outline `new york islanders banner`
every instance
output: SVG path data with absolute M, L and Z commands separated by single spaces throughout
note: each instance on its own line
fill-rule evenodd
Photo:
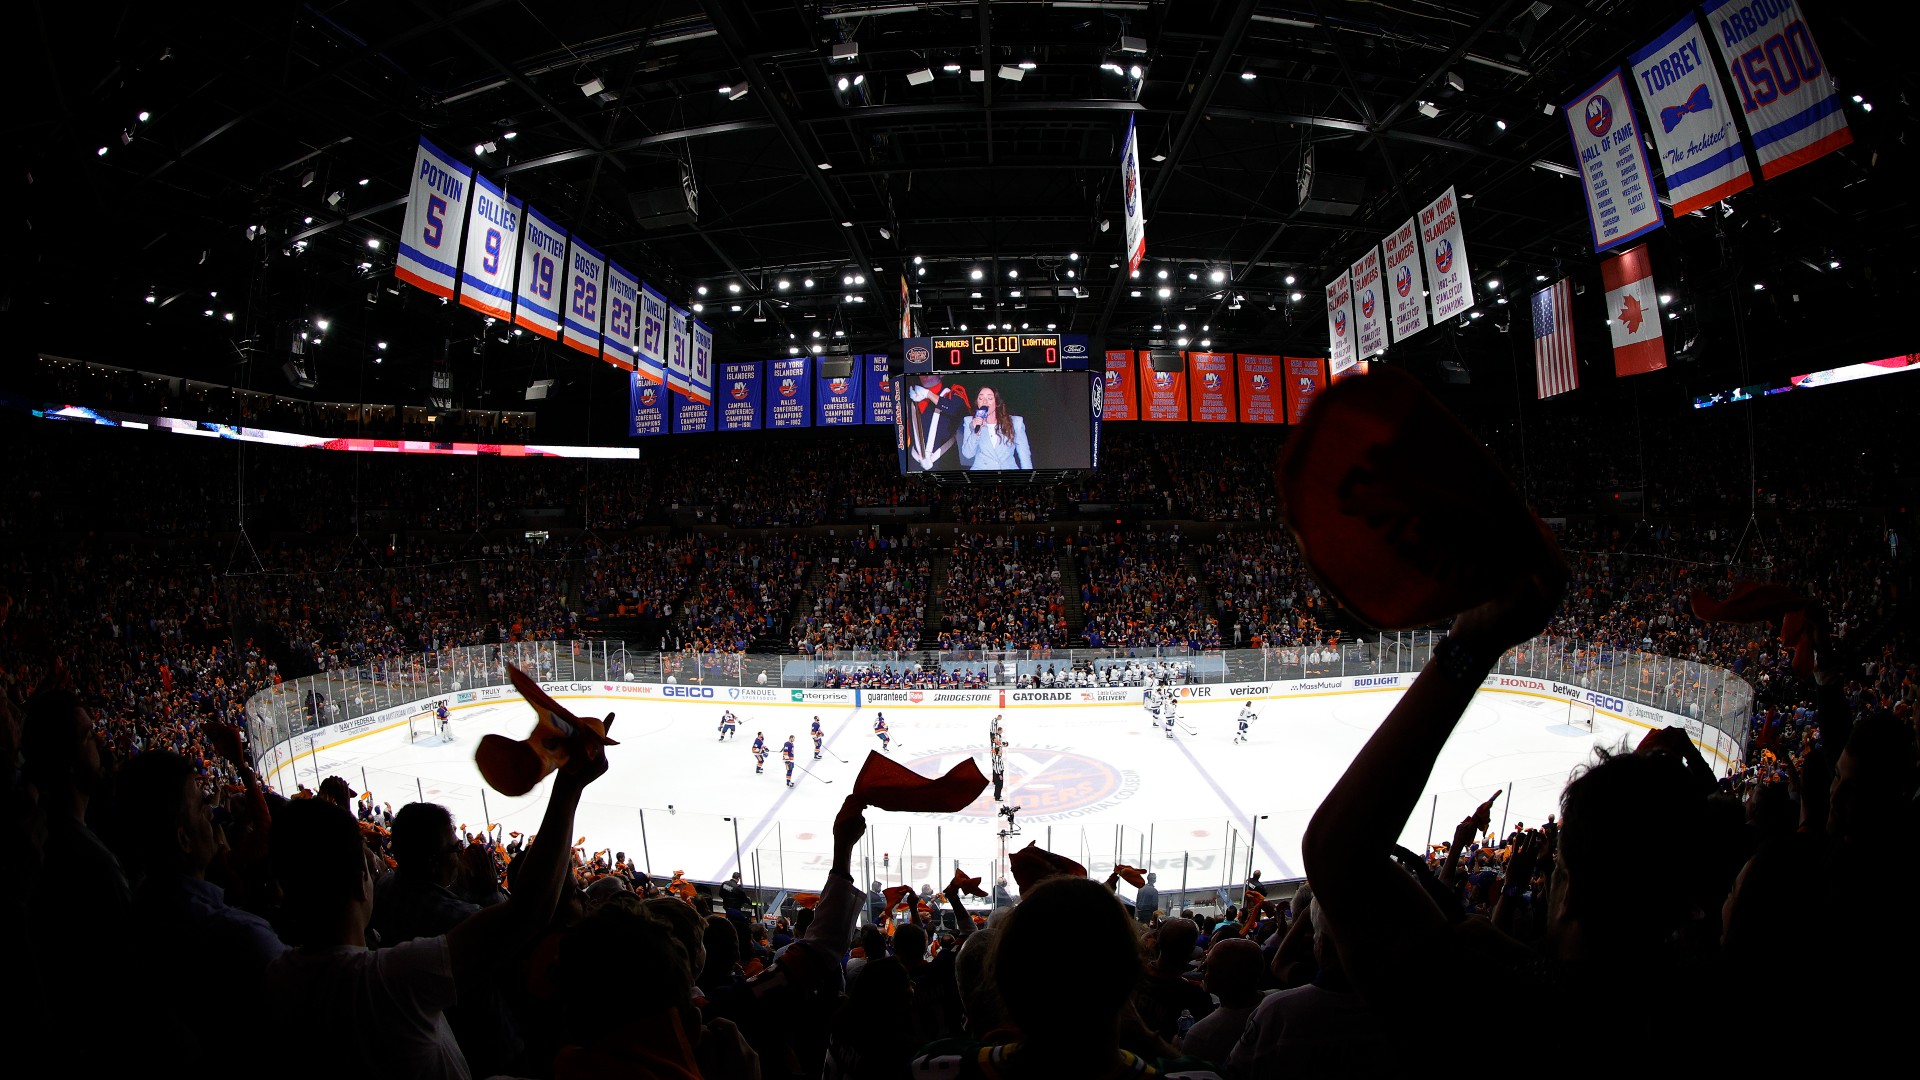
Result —
M 1420 251 L 1417 219 L 1411 218 L 1386 238 L 1382 246 L 1389 304 L 1392 341 L 1397 344 L 1428 326 L 1425 276 Z
M 1667 364 L 1660 314 L 1646 246 L 1641 244 L 1601 263 L 1603 282 L 1607 291 L 1606 309 L 1615 355 L 1616 376 L 1645 373 L 1666 368 Z
M 501 320 L 510 322 L 513 298 L 512 287 L 523 215 L 522 200 L 507 197 L 502 190 L 483 177 L 475 176 L 467 232 L 468 241 L 462 263 L 462 272 L 458 298 L 460 304 Z
M 1649 44 L 1630 55 L 1629 62 L 1666 183 L 1671 213 L 1675 218 L 1715 203 L 1753 184 L 1739 132 L 1698 22 L 1691 13 Z
M 456 262 L 472 189 L 472 170 L 421 137 L 409 186 L 409 196 L 394 273 L 396 277 L 440 297 L 451 297 L 456 283 Z
M 1302 422 L 1314 398 L 1326 388 L 1327 384 L 1324 362 L 1321 358 L 1285 357 L 1283 361 L 1284 366 L 1288 424 L 1298 424 Z
M 1273 355 L 1239 354 L 1237 358 L 1239 401 L 1239 422 L 1244 423 L 1271 424 L 1284 423 L 1285 409 L 1280 373 L 1281 358 Z
M 1108 422 L 1139 420 L 1135 372 L 1136 354 L 1131 350 L 1110 350 L 1105 352 L 1105 361 L 1103 381 L 1103 419 Z
M 1337 374 L 1356 362 L 1357 356 L 1355 350 L 1351 280 L 1349 271 L 1343 271 L 1325 286 L 1325 294 L 1329 340 L 1329 360 L 1332 373 Z
M 856 367 L 856 371 L 864 370 L 866 411 L 865 423 L 890 425 L 894 424 L 894 408 L 892 380 L 888 370 L 888 356 L 884 354 L 870 354 L 861 359 Z
M 1852 138 L 1824 61 L 1794 0 L 1721 0 L 1703 9 L 1716 49 L 1732 78 L 1764 178 L 1770 179 L 1849 144 Z
M 1237 418 L 1236 396 L 1237 384 L 1235 380 L 1231 354 L 1197 352 L 1188 354 L 1190 401 L 1190 417 L 1197 422 L 1235 422 Z
M 667 383 L 670 389 L 680 395 L 690 395 L 691 348 L 689 337 L 689 312 L 670 304 L 667 325 Z
M 711 404 L 674 394 L 668 394 L 671 399 L 672 429 L 675 434 L 708 433 L 714 431 L 714 410 Z
M 688 396 L 697 401 L 710 404 L 712 400 L 713 372 L 713 331 L 699 320 L 689 318 L 689 387 Z
M 637 370 L 636 319 L 639 305 L 640 285 L 637 277 L 618 265 L 609 263 L 606 301 L 607 307 L 603 357 L 610 363 L 629 371 Z
M 815 391 L 816 399 L 816 426 L 853 426 L 861 423 L 861 384 L 855 371 L 855 377 L 817 375 Z
M 1144 256 L 1145 247 L 1143 197 L 1139 163 L 1138 141 L 1134 120 L 1130 117 L 1122 155 L 1123 234 L 1126 248 L 1126 259 L 1129 271 L 1137 270 Z
M 1385 299 L 1381 279 L 1379 250 L 1370 247 L 1360 260 L 1352 264 L 1350 271 L 1357 357 L 1363 359 L 1384 352 L 1387 346 Z
M 763 425 L 762 401 L 763 365 L 759 362 L 731 362 L 719 364 L 719 381 L 715 395 L 721 431 L 759 430 Z
M 1154 371 L 1143 353 L 1139 365 L 1141 392 L 1141 419 L 1149 421 L 1185 421 L 1189 418 L 1185 371 L 1166 372 Z
M 766 428 L 807 428 L 811 421 L 811 381 L 808 376 L 809 359 L 803 356 L 799 358 L 767 361 Z
M 636 370 L 648 381 L 665 384 L 666 376 L 667 352 L 668 348 L 666 338 L 669 305 L 664 295 L 650 285 L 643 282 L 639 295 L 638 329 L 635 354 Z
M 1602 252 L 1637 238 L 1663 224 L 1641 138 L 1620 70 L 1616 69 L 1589 90 L 1565 105 L 1563 112 L 1578 162 L 1595 251 Z
M 1422 209 L 1419 215 L 1424 269 L 1431 294 L 1433 322 L 1437 325 L 1474 307 L 1475 300 L 1455 189 L 1451 185 L 1444 193 Z
M 667 429 L 667 400 L 670 396 L 664 387 L 644 379 L 637 373 L 630 375 L 630 436 L 643 437 L 663 434 Z
M 601 254 L 579 241 L 577 237 L 572 239 L 568 260 L 568 303 L 563 315 L 562 342 L 572 348 L 597 358 L 601 351 L 601 324 L 603 316 L 607 261 Z
M 563 271 L 566 264 L 567 232 L 530 206 L 524 206 L 523 233 L 520 252 L 514 323 L 548 339 L 557 338 L 560 330 L 560 300 L 566 296 Z

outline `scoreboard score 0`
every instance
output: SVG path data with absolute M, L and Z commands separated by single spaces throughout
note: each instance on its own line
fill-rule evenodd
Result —
M 1047 333 L 1006 332 L 912 338 L 903 340 L 904 370 L 908 375 L 938 372 L 994 370 L 1007 371 L 1087 370 L 1089 349 L 1086 335 Z

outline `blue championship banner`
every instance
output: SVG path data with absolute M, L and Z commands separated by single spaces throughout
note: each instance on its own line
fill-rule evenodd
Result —
M 1751 186 L 1753 182 L 1732 110 L 1708 52 L 1704 35 L 1691 13 L 1655 40 L 1630 55 L 1629 63 L 1644 109 L 1666 183 L 1671 214 L 1676 218 L 1714 203 Z
M 759 430 L 763 426 L 762 401 L 763 366 L 759 361 L 719 364 L 719 382 L 716 396 L 719 415 L 719 431 Z
M 420 141 L 409 188 L 409 196 L 394 273 L 396 277 L 440 297 L 451 297 L 455 286 L 456 261 L 472 188 L 472 169 L 437 148 L 423 137 Z
M 816 422 L 817 426 L 852 426 L 861 424 L 862 383 L 856 361 L 854 373 L 848 377 L 830 377 L 817 375 L 816 399 L 817 403 Z
M 664 384 L 666 377 L 667 347 L 666 338 L 669 305 L 664 295 L 650 285 L 642 282 L 639 304 L 639 322 L 635 353 L 636 369 L 647 381 Z
M 1852 140 L 1828 71 L 1794 0 L 1721 0 L 1702 9 L 1716 48 L 1734 83 L 1764 178 L 1772 178 L 1849 144 Z
M 567 232 L 530 206 L 524 208 L 524 230 L 520 252 L 514 323 L 548 339 L 557 338 L 560 327 L 560 302 L 555 299 L 556 294 L 563 298 L 566 294 L 563 269 L 566 264 Z
M 664 387 L 644 379 L 637 372 L 630 375 L 630 436 L 641 437 L 664 434 L 667 426 L 667 400 L 670 396 Z
M 510 322 L 513 303 L 512 287 L 523 215 L 522 200 L 507 197 L 502 190 L 483 177 L 475 176 L 458 299 L 460 304 L 502 321 Z
M 711 329 L 697 319 L 689 319 L 690 358 L 689 363 L 689 387 L 688 396 L 697 401 L 708 404 L 712 404 L 713 376 L 713 335 Z
M 862 358 L 856 365 L 856 371 L 862 373 L 865 381 L 866 423 L 890 425 L 894 424 L 894 406 L 891 379 L 888 373 L 888 356 L 884 354 L 871 354 Z
M 607 308 L 603 355 L 607 362 L 628 371 L 636 371 L 636 317 L 639 304 L 640 284 L 636 277 L 617 264 L 609 264 L 607 282 Z
M 810 426 L 811 414 L 811 381 L 808 376 L 808 357 L 767 361 L 766 428 L 802 428 Z
M 672 401 L 672 429 L 675 434 L 709 433 L 715 430 L 714 408 L 711 404 L 694 400 L 677 394 L 668 394 Z
M 1602 252 L 1639 237 L 1663 224 L 1644 148 L 1619 68 L 1564 107 L 1564 114 L 1580 171 L 1595 251 Z
M 601 323 L 603 315 L 607 260 L 599 253 L 573 237 L 568 258 L 568 300 L 563 321 L 562 343 L 597 359 L 601 351 Z

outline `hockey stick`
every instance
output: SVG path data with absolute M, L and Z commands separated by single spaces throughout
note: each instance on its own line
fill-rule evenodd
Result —
M 824 784 L 833 784 L 833 780 L 824 778 L 812 772 L 803 766 L 798 765 L 796 761 L 795 767 L 799 771 L 805 773 Z

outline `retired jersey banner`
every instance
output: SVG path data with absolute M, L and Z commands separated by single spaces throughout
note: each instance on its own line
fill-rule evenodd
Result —
M 1186 421 L 1189 415 L 1186 387 L 1186 371 L 1166 372 L 1153 371 L 1146 353 L 1141 353 L 1139 368 L 1141 419 L 1149 421 Z
M 1365 358 L 1384 352 L 1387 347 L 1385 296 L 1380 269 L 1380 254 L 1378 248 L 1370 248 L 1364 256 L 1353 264 L 1350 271 L 1355 327 L 1355 345 L 1358 358 Z
M 566 296 L 563 271 L 566 264 L 567 232 L 529 205 L 524 210 L 524 227 L 520 250 L 514 324 L 549 339 L 557 338 L 560 328 L 560 300 Z
M 1606 293 L 1606 311 L 1615 354 L 1616 376 L 1625 376 L 1665 369 L 1667 362 L 1656 289 L 1651 274 L 1651 266 L 1646 247 L 1643 243 L 1603 262 L 1601 269 Z
M 894 409 L 892 379 L 888 370 L 889 357 L 885 354 L 872 354 L 864 357 L 856 365 L 856 372 L 864 372 L 866 413 L 864 423 L 892 425 L 894 421 Z
M 1318 358 L 1284 357 L 1283 361 L 1284 383 L 1288 424 L 1298 424 L 1302 422 L 1313 399 L 1327 387 L 1324 359 Z
M 1461 314 L 1474 306 L 1475 300 L 1455 190 L 1451 186 L 1419 214 L 1424 271 L 1431 294 L 1433 323 L 1437 324 Z
M 767 361 L 766 427 L 770 429 L 783 428 L 804 428 L 811 425 L 811 381 L 808 376 L 808 357 Z
M 1750 187 L 1753 181 L 1732 110 L 1708 51 L 1705 36 L 1691 12 L 1661 36 L 1630 55 L 1629 62 L 1666 183 L 1671 214 L 1676 218 Z
M 1237 421 L 1236 385 L 1231 354 L 1197 352 L 1188 354 L 1190 402 L 1190 417 L 1197 422 L 1228 423 Z
M 670 396 L 664 387 L 644 379 L 637 373 L 630 375 L 630 436 L 639 437 L 663 434 L 667 428 L 667 400 Z
M 563 313 L 563 343 L 579 351 L 598 357 L 601 351 L 601 326 L 604 307 L 607 261 L 601 254 L 574 238 L 571 243 L 567 264 L 567 305 Z
M 690 318 L 688 322 L 689 328 L 689 396 L 700 402 L 711 404 L 713 383 L 713 335 L 711 329 L 699 320 Z
M 667 348 L 666 337 L 669 305 L 664 295 L 650 285 L 642 283 L 640 292 L 635 356 L 636 368 L 643 378 L 656 383 L 664 383 L 666 378 Z
M 467 229 L 468 241 L 462 263 L 462 272 L 458 298 L 460 304 L 501 320 L 510 322 L 513 303 L 512 283 L 516 265 L 523 213 L 521 200 L 507 197 L 502 190 L 483 177 L 475 176 Z
M 1103 380 L 1103 422 L 1139 420 L 1137 386 L 1134 371 L 1137 355 L 1131 350 L 1110 350 L 1105 352 L 1105 362 Z
M 421 137 L 409 186 L 409 196 L 394 273 L 396 277 L 438 296 L 451 297 L 456 283 L 456 262 L 471 195 L 472 170 Z
M 759 430 L 763 425 L 762 392 L 764 369 L 760 361 L 719 364 L 719 380 L 715 395 L 718 414 L 718 429 L 722 431 Z
M 1238 354 L 1237 361 L 1239 404 L 1239 421 L 1243 423 L 1272 424 L 1284 423 L 1285 418 L 1284 398 L 1281 383 L 1281 358 L 1273 355 Z
M 1732 77 L 1763 176 L 1770 179 L 1849 144 L 1852 138 L 1830 75 L 1794 0 L 1722 0 L 1703 9 L 1716 49 Z
M 680 395 L 670 393 L 672 417 L 672 429 L 675 434 L 709 433 L 715 430 L 714 408 L 711 404 L 694 400 Z
M 617 264 L 609 264 L 606 300 L 607 308 L 603 357 L 610 363 L 629 371 L 637 370 L 636 321 L 639 303 L 640 283 L 636 277 Z
M 1124 223 L 1123 234 L 1126 251 L 1125 257 L 1129 271 L 1137 270 L 1144 256 L 1145 245 L 1144 232 L 1143 187 L 1141 182 L 1137 133 L 1134 120 L 1130 117 L 1122 155 L 1122 188 Z
M 1382 243 L 1383 264 L 1389 302 L 1391 341 L 1398 343 L 1425 329 L 1428 325 L 1425 276 L 1420 251 L 1417 218 L 1410 218 Z
M 1329 340 L 1329 359 L 1332 372 L 1337 374 L 1353 364 L 1356 358 L 1351 279 L 1349 271 L 1342 271 L 1339 276 L 1325 286 L 1325 294 Z
M 1620 70 L 1615 68 L 1607 77 L 1565 106 L 1563 114 L 1571 136 L 1583 186 L 1595 252 L 1602 252 L 1641 236 L 1663 224 L 1643 144 Z
M 667 382 L 670 389 L 682 395 L 690 394 L 691 351 L 688 312 L 676 306 L 669 305 L 667 339 Z

